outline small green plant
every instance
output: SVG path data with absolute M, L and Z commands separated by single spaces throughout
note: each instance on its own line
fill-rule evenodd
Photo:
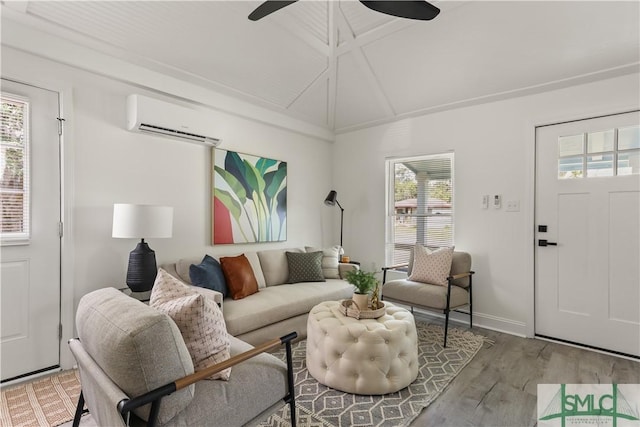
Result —
M 377 285 L 377 280 L 374 272 L 366 272 L 362 270 L 359 269 L 355 270 L 351 270 L 346 273 L 345 276 L 346 281 L 351 284 L 356 288 L 356 293 L 361 294 L 366 294 L 374 289 Z

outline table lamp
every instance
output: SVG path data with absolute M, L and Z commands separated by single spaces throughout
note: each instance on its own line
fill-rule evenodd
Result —
M 165 206 L 126 204 L 117 203 L 113 208 L 113 217 L 112 238 L 141 238 L 136 248 L 130 253 L 126 279 L 127 284 L 132 292 L 145 292 L 150 290 L 153 286 L 157 272 L 155 253 L 143 239 L 148 238 L 172 238 L 173 207 Z

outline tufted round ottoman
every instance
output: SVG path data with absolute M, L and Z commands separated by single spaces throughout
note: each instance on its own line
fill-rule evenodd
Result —
M 316 305 L 310 312 L 307 324 L 306 364 L 310 374 L 320 383 L 339 390 L 355 394 L 385 394 L 395 392 L 411 384 L 418 375 L 417 349 L 417 334 L 413 316 L 409 311 L 386 302 L 386 314 L 378 319 L 357 319 L 345 316 L 339 310 L 339 301 L 329 301 Z

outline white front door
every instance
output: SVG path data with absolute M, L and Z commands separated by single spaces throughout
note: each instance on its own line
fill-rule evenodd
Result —
M 60 364 L 60 230 L 60 159 L 58 123 L 59 111 L 58 93 L 2 79 L 2 119 L 0 123 L 1 147 L 0 205 L 2 210 L 0 258 L 1 348 L 1 381 L 56 367 Z
M 536 128 L 536 169 L 535 334 L 640 357 L 640 113 L 633 112 Z

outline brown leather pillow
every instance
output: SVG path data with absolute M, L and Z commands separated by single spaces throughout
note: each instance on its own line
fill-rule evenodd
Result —
M 234 257 L 221 257 L 220 260 L 221 267 L 229 290 L 231 294 L 232 299 L 237 300 L 258 292 L 258 285 L 250 263 L 244 254 Z

